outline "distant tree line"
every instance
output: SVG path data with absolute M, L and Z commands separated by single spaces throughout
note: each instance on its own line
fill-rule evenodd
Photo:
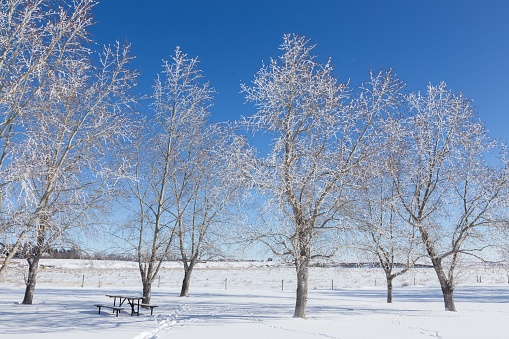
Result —
M 78 248 L 74 247 L 68 248 L 48 248 L 46 252 L 42 253 L 42 256 L 46 258 L 59 259 L 81 259 L 83 256 L 82 251 Z M 14 258 L 19 259 L 26 259 L 31 257 L 34 255 L 32 252 L 34 245 L 30 243 L 23 243 L 14 253 Z M 1 249 L 0 252 L 0 256 L 4 258 L 8 256 L 13 252 L 14 246 L 10 245 L 0 244 Z

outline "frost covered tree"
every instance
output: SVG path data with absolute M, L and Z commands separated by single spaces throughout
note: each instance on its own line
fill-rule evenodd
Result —
M 305 37 L 286 35 L 280 49 L 282 53 L 278 59 L 272 59 L 257 72 L 251 86 L 241 85 L 247 100 L 255 103 L 258 111 L 243 122 L 254 132 L 267 132 L 273 139 L 268 156 L 259 160 L 258 169 L 252 176 L 258 188 L 267 198 L 269 206 L 277 206 L 277 224 L 268 223 L 269 228 L 252 235 L 268 245 L 275 253 L 291 257 L 296 267 L 297 283 L 295 317 L 305 318 L 308 289 L 308 267 L 313 257 L 324 256 L 316 246 L 325 238 L 329 238 L 328 232 L 337 230 L 338 222 L 345 207 L 350 201 L 349 192 L 355 185 L 355 171 L 373 154 L 378 121 L 392 106 L 401 86 L 400 82 L 394 79 L 391 72 L 371 73 L 371 79 L 361 87 L 358 96 L 350 100 L 347 85 L 339 83 L 332 73 L 333 69 L 329 60 L 321 65 L 311 53 L 314 48 Z
M 178 247 L 184 270 L 184 275 L 180 296 L 188 296 L 192 272 L 199 259 L 206 253 L 211 244 L 213 229 L 226 221 L 230 204 L 239 197 L 242 190 L 242 178 L 239 174 L 244 163 L 243 159 L 249 152 L 245 140 L 234 134 L 231 128 L 220 124 L 212 124 L 208 122 L 213 91 L 208 82 L 204 82 L 202 73 L 198 67 L 198 58 L 189 58 L 177 48 L 171 63 L 165 63 L 162 76 L 155 86 L 155 111 L 165 129 L 174 139 L 171 146 L 167 148 L 171 153 L 171 173 L 166 191 L 171 205 L 167 210 L 174 223 L 174 230 L 178 239 Z
M 82 59 L 78 62 L 71 59 L 65 61 L 58 75 L 49 82 L 47 89 L 39 91 L 36 95 L 30 116 L 25 119 L 24 139 L 17 150 L 16 155 L 20 160 L 18 165 L 23 166 L 26 176 L 22 181 L 22 193 L 27 214 L 24 227 L 27 231 L 27 238 L 31 244 L 29 252 L 24 254 L 29 264 L 29 270 L 26 280 L 26 290 L 23 304 L 32 304 L 38 265 L 41 257 L 54 243 L 74 228 L 86 226 L 93 217 L 95 212 L 103 212 L 115 179 L 122 176 L 122 169 L 112 165 L 116 148 L 129 137 L 131 124 L 129 107 L 133 99 L 126 95 L 134 83 L 137 74 L 126 67 L 130 61 L 129 48 L 117 45 L 113 47 L 105 47 L 99 57 L 100 64 L 95 67 L 90 59 Z
M 186 220 L 187 207 L 192 208 L 192 201 L 189 197 L 193 189 L 194 181 L 198 179 L 196 173 L 200 164 L 200 154 L 202 150 L 209 109 L 212 103 L 214 90 L 209 83 L 204 81 L 202 72 L 198 67 L 198 58 L 190 58 L 177 47 L 171 61 L 164 63 L 163 70 L 154 87 L 154 109 L 161 136 L 160 148 L 165 160 L 161 165 L 159 171 L 163 171 L 164 183 L 161 179 L 161 187 L 167 200 L 166 212 L 171 221 L 172 229 L 178 237 L 180 253 L 185 255 L 184 244 L 186 222 L 193 219 Z M 187 258 L 183 256 L 185 275 L 182 290 L 189 286 L 189 281 L 194 262 L 193 260 L 190 270 Z
M 28 202 L 18 198 L 21 182 L 29 176 L 18 153 L 20 143 L 27 142 L 23 132 L 26 119 L 31 117 L 36 96 L 43 91 L 49 92 L 53 82 L 64 70 L 72 60 L 77 63 L 90 52 L 86 46 L 89 41 L 88 27 L 92 25 L 91 9 L 96 3 L 92 0 L 79 0 L 71 2 L 63 0 L 9 0 L 0 2 L 0 203 L 1 215 L 0 234 L 6 244 L 12 244 L 8 255 L 0 270 L 1 275 L 25 238 Z
M 129 174 L 125 179 L 125 193 L 118 198 L 122 199 L 120 203 L 128 212 L 128 218 L 124 220 L 119 229 L 115 231 L 115 235 L 123 244 L 127 243 L 134 250 L 141 278 L 143 298 L 143 303 L 150 303 L 152 285 L 158 274 L 163 261 L 168 258 L 175 236 L 173 219 L 169 218 L 167 210 L 170 204 L 166 195 L 165 189 L 168 182 L 168 174 L 161 171 L 161 165 L 165 158 L 160 152 L 162 150 L 157 147 L 159 140 L 143 119 L 137 129 L 136 136 L 130 148 L 124 150 Z
M 0 2 L 0 179 L 0 204 L 1 214 L 0 235 L 5 243 L 12 244 L 5 263 L 0 270 L 0 275 L 4 273 L 5 269 L 24 239 L 25 232 L 17 232 L 24 221 L 26 203 L 18 200 L 15 192 L 19 190 L 19 182 L 27 176 L 22 166 L 16 163 L 20 158 L 15 155 L 14 147 L 24 139 L 23 130 L 24 119 L 31 114 L 34 98 L 38 92 L 46 89 L 63 68 L 66 60 L 79 60 L 89 52 L 84 44 L 89 40 L 87 28 L 92 24 L 90 12 L 96 1 L 86 0 L 70 2 L 62 0 L 51 1 L 43 0 L 34 1 L 28 0 L 9 0 Z
M 251 153 L 246 141 L 243 137 L 236 135 L 228 126 L 213 124 L 204 127 L 201 135 L 195 134 L 194 144 L 188 146 L 178 168 L 179 172 L 175 179 L 173 192 L 176 203 L 175 207 L 176 231 L 178 235 L 180 255 L 184 268 L 184 276 L 180 296 L 188 296 L 192 272 L 199 260 L 205 257 L 215 255 L 222 240 L 217 236 L 220 230 L 232 220 L 232 211 L 237 211 L 234 207 L 242 198 L 242 194 L 246 185 L 245 166 L 250 164 L 248 159 Z
M 148 122 L 150 131 L 145 131 L 143 146 L 139 147 L 134 167 L 137 171 L 135 180 L 129 184 L 134 198 L 138 203 L 138 207 L 134 214 L 138 219 L 137 254 L 142 279 L 144 302 L 149 302 L 151 286 L 163 262 L 174 244 L 181 257 L 184 268 L 184 276 L 181 295 L 187 296 L 192 271 L 209 244 L 212 228 L 224 220 L 229 205 L 241 186 L 233 172 L 243 164 L 241 158 L 247 149 L 244 139 L 234 135 L 226 125 L 208 123 L 214 91 L 204 79 L 196 58 L 190 58 L 177 47 L 169 62 L 164 62 L 162 71 L 155 82 L 152 107 L 154 111 L 153 119 Z
M 387 154 L 382 149 L 365 169 L 364 176 L 361 181 L 362 189 L 357 191 L 357 198 L 352 215 L 354 223 L 354 233 L 358 235 L 355 246 L 362 251 L 374 255 L 385 275 L 387 290 L 387 302 L 392 304 L 393 286 L 393 280 L 409 271 L 422 256 L 416 227 L 410 224 L 399 215 L 397 206 L 399 202 L 393 182 L 388 174 L 386 167 Z M 387 150 L 389 148 L 388 144 L 384 144 Z
M 487 157 L 495 157 L 499 144 L 490 138 L 482 123 L 477 117 L 471 101 L 461 95 L 456 95 L 447 89 L 444 82 L 437 86 L 428 85 L 427 94 L 414 93 L 408 96 L 408 102 L 413 113 L 411 117 L 402 121 L 397 134 L 399 140 L 393 149 L 389 167 L 401 208 L 400 213 L 406 215 L 410 223 L 418 229 L 422 243 L 437 275 L 442 291 L 446 311 L 456 311 L 454 300 L 454 290 L 456 286 L 456 274 L 461 258 L 469 255 L 477 257 L 481 256 L 483 248 L 489 245 L 484 238 L 487 230 L 504 222 L 500 217 L 500 211 L 507 208 L 508 181 L 506 164 L 501 165 Z
M 147 123 L 148 128 L 144 130 L 144 144 L 137 149 L 136 172 L 136 181 L 130 185 L 139 209 L 134 212 L 138 217 L 134 227 L 138 229 L 137 242 L 137 256 L 143 287 L 144 302 L 149 303 L 151 296 L 151 287 L 163 261 L 169 253 L 173 241 L 176 235 L 179 216 L 174 210 L 178 204 L 174 192 L 179 189 L 178 182 L 181 171 L 181 158 L 188 155 L 187 151 L 195 142 L 195 138 L 200 139 L 203 126 L 205 125 L 212 99 L 213 90 L 207 82 L 202 82 L 202 72 L 197 68 L 198 58 L 190 58 L 177 47 L 170 61 L 163 61 L 163 69 L 155 81 L 152 99 L 153 116 Z

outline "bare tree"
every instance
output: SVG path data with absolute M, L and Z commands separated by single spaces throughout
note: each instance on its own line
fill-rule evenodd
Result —
M 272 225 L 273 232 L 262 234 L 258 237 L 268 243 L 278 241 L 277 247 L 287 247 L 285 254 L 291 256 L 295 264 L 297 277 L 296 302 L 294 316 L 304 318 L 307 301 L 308 281 L 308 267 L 312 258 L 321 255 L 314 246 L 332 230 L 336 230 L 341 210 L 350 200 L 347 193 L 354 183 L 355 169 L 368 159 L 373 151 L 371 141 L 375 135 L 377 121 L 391 106 L 402 84 L 392 77 L 391 72 L 372 74 L 371 80 L 361 88 L 361 92 L 357 98 L 344 103 L 348 96 L 347 86 L 338 83 L 332 74 L 333 69 L 329 61 L 321 65 L 311 53 L 313 47 L 305 37 L 285 35 L 279 59 L 271 59 L 270 64 L 261 68 L 256 75 L 252 86 L 243 85 L 242 89 L 248 101 L 253 101 L 259 110 L 244 122 L 253 132 L 262 131 L 274 136 L 270 154 L 259 164 L 260 171 L 254 175 L 258 188 L 266 193 L 272 206 L 278 206 L 280 220 L 285 221 L 279 225 Z
M 195 135 L 195 142 L 201 140 L 185 150 L 185 156 L 181 158 L 181 164 L 178 168 L 180 172 L 175 177 L 172 190 L 176 202 L 175 211 L 175 216 L 177 223 L 176 229 L 178 234 L 181 259 L 184 267 L 184 276 L 180 296 L 188 296 L 192 271 L 200 259 L 207 255 L 215 255 L 220 239 L 213 237 L 221 227 L 231 221 L 230 215 L 233 204 L 240 202 L 245 185 L 245 166 L 250 163 L 245 159 L 250 156 L 250 151 L 244 138 L 234 134 L 232 130 L 224 125 L 212 124 L 205 127 L 200 136 Z
M 402 127 L 394 137 L 400 140 L 393 149 L 389 166 L 401 207 L 400 213 L 407 215 L 409 222 L 419 230 L 421 239 L 439 280 L 443 295 L 445 310 L 457 311 L 454 303 L 455 275 L 457 266 L 462 256 L 467 255 L 480 256 L 485 245 L 482 230 L 499 224 L 498 211 L 506 204 L 507 188 L 507 170 L 502 166 L 496 165 L 486 159 L 486 155 L 495 151 L 499 145 L 490 139 L 482 123 L 476 116 L 470 100 L 451 93 L 443 82 L 438 86 L 429 85 L 427 95 L 411 94 L 407 99 L 414 113 L 409 119 L 402 121 Z
M 91 9 L 96 3 L 92 0 L 81 0 L 70 2 L 63 0 L 50 1 L 44 0 L 9 0 L 0 2 L 0 205 L 2 218 L 0 228 L 0 233 L 7 244 L 13 241 L 11 250 L 0 270 L 1 276 L 29 230 L 22 226 L 26 223 L 26 204 L 17 198 L 21 180 L 27 177 L 22 165 L 17 163 L 20 159 L 15 152 L 14 148 L 26 139 L 23 130 L 26 117 L 30 117 L 34 106 L 33 102 L 36 95 L 42 91 L 47 91 L 50 84 L 63 70 L 71 60 L 78 62 L 89 53 L 86 44 L 89 40 L 88 27 L 92 24 Z
M 387 288 L 387 302 L 392 304 L 393 280 L 397 277 L 403 275 L 411 269 L 418 260 L 422 258 L 422 246 L 419 246 L 417 228 L 404 219 L 406 215 L 400 215 L 398 206 L 399 200 L 396 189 L 388 168 L 390 161 L 390 152 L 393 143 L 398 141 L 400 122 L 401 116 L 395 116 L 390 119 L 386 119 L 379 132 L 382 136 L 380 142 L 382 146 L 367 165 L 363 167 L 359 182 L 360 189 L 356 191 L 356 201 L 350 217 L 354 221 L 353 234 L 360 234 L 355 246 L 359 249 L 370 254 L 374 255 L 385 275 Z
M 393 297 L 393 280 L 409 271 L 422 256 L 420 251 L 418 235 L 416 228 L 401 218 L 397 211 L 396 205 L 398 202 L 394 185 L 390 177 L 386 176 L 385 164 L 383 160 L 384 152 L 381 152 L 371 164 L 376 167 L 375 171 L 368 171 L 369 175 L 362 179 L 363 189 L 358 191 L 356 207 L 353 217 L 355 225 L 354 230 L 360 234 L 356 244 L 357 248 L 375 256 L 386 277 L 387 295 L 387 303 L 392 303 Z
M 47 89 L 41 90 L 35 95 L 31 115 L 25 118 L 24 140 L 16 150 L 15 156 L 18 160 L 18 166 L 22 166 L 26 175 L 21 181 L 23 204 L 27 211 L 24 227 L 31 245 L 30 250 L 26 255 L 29 267 L 23 304 L 32 304 L 39 259 L 60 238 L 74 228 L 87 225 L 89 218 L 93 218 L 95 211 L 101 211 L 112 188 L 113 180 L 122 175 L 121 169 L 110 166 L 111 160 L 115 155 L 115 148 L 130 135 L 129 105 L 133 100 L 125 94 L 133 86 L 136 74 L 126 69 L 130 59 L 128 46 L 124 48 L 118 45 L 114 47 L 105 47 L 99 57 L 100 65 L 95 67 L 89 59 L 82 59 L 78 61 L 70 59 L 65 60 L 59 74 L 48 83 Z
M 130 148 L 125 151 L 130 174 L 125 178 L 127 189 L 126 195 L 119 196 L 127 200 L 120 202 L 130 214 L 115 234 L 122 242 L 130 244 L 136 253 L 135 257 L 138 264 L 142 283 L 143 303 L 150 303 L 152 285 L 158 274 L 164 260 L 168 258 L 175 235 L 174 228 L 174 220 L 167 211 L 170 204 L 165 191 L 169 180 L 168 173 L 161 172 L 161 159 L 165 158 L 159 153 L 160 149 L 154 146 L 158 144 L 152 141 L 159 136 L 154 136 L 153 131 L 142 122 L 137 130 L 137 134 Z
M 144 302 L 149 302 L 151 295 L 151 286 L 163 260 L 169 252 L 174 236 L 183 234 L 184 213 L 192 202 L 189 192 L 193 190 L 196 168 L 200 166 L 201 154 L 206 151 L 202 149 L 205 139 L 204 133 L 212 99 L 213 90 L 207 82 L 203 82 L 203 75 L 197 66 L 198 62 L 197 58 L 189 58 L 177 47 L 170 62 L 164 61 L 163 68 L 154 85 L 153 102 L 154 117 L 148 124 L 150 130 L 145 132 L 147 140 L 138 151 L 138 158 L 136 162 L 137 181 L 130 187 L 140 208 L 135 213 L 138 217 L 138 233 L 137 256 L 142 278 Z

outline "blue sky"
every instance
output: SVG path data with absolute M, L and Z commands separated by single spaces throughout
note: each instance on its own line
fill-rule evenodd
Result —
M 509 142 L 509 1 L 407 0 L 394 1 L 287 0 L 102 0 L 93 11 L 97 22 L 91 31 L 99 44 L 129 41 L 136 59 L 134 66 L 142 73 L 138 90 L 147 95 L 164 59 L 169 59 L 177 45 L 190 56 L 198 56 L 205 76 L 217 92 L 213 112 L 214 120 L 236 120 L 242 115 L 251 115 L 254 109 L 251 103 L 246 104 L 240 89 L 240 83 L 249 83 L 263 62 L 279 55 L 278 47 L 284 33 L 296 33 L 310 38 L 317 45 L 315 52 L 323 62 L 330 56 L 335 66 L 335 72 L 340 81 L 350 81 L 355 86 L 367 79 L 368 69 L 391 68 L 408 84 L 408 89 L 425 91 L 428 83 L 436 84 L 443 80 L 456 92 L 461 90 L 473 100 L 493 137 Z

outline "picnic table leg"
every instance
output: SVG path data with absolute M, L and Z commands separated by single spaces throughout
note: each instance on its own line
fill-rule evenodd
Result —
M 134 310 L 134 301 L 130 300 L 128 300 L 128 302 L 131 307 L 131 316 L 133 315 L 135 311 Z
M 137 302 L 137 311 L 135 309 L 135 302 L 136 302 L 133 298 L 133 300 L 128 300 L 128 302 L 131 307 L 131 316 L 136 313 L 139 317 L 139 312 L 140 302 L 138 298 Z

